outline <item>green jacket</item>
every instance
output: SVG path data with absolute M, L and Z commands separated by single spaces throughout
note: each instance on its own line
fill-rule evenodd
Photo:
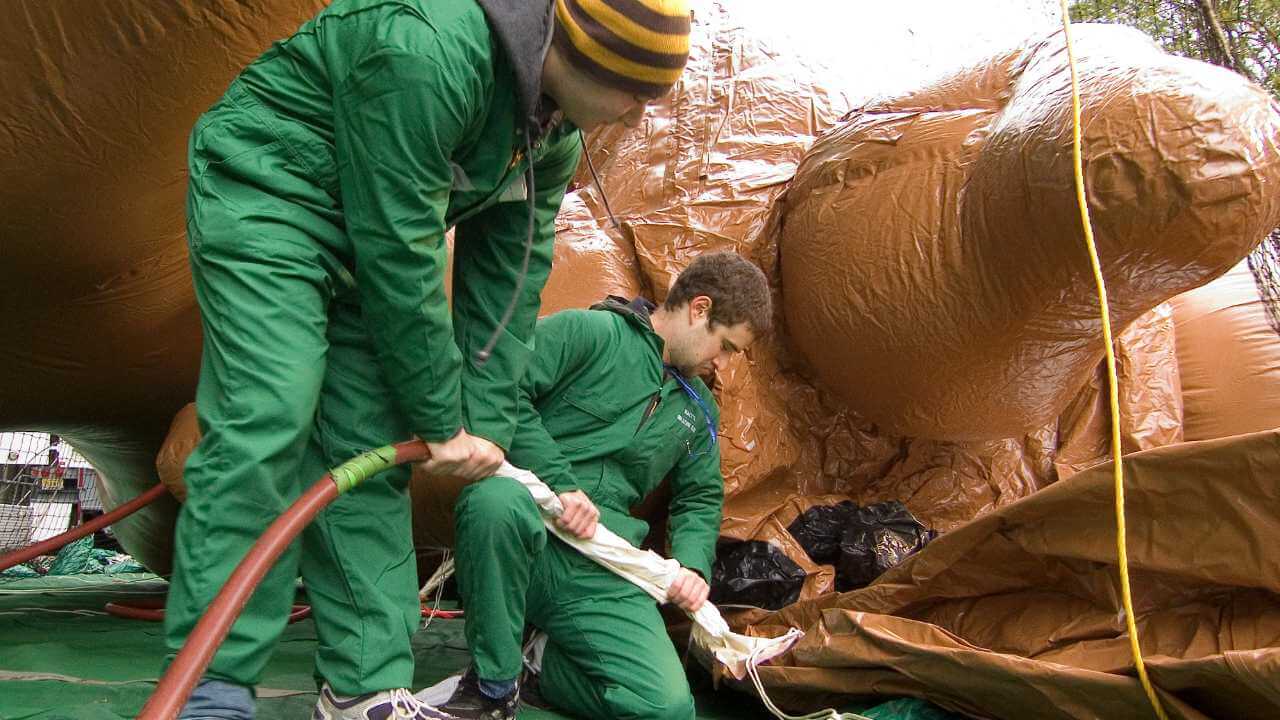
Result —
M 507 459 L 515 466 L 531 470 L 558 493 L 582 489 L 599 508 L 601 523 L 637 546 L 649 532 L 647 523 L 630 515 L 628 511 L 669 477 L 672 497 L 669 520 L 671 556 L 709 580 L 722 513 L 723 489 L 719 447 L 712 433 L 719 423 L 718 407 L 706 385 L 696 377 L 686 382 L 703 402 L 696 402 L 662 363 L 663 341 L 652 329 L 646 301 L 630 303 L 612 298 L 590 310 L 567 310 L 540 320 L 536 332 L 537 350 L 519 391 L 519 426 Z
M 516 385 L 529 359 L 541 290 L 550 271 L 555 215 L 582 153 L 577 131 L 541 103 L 541 67 L 551 33 L 550 0 L 337 0 L 246 68 L 228 91 L 252 93 L 262 117 L 280 139 L 279 151 L 293 154 L 306 181 L 320 185 L 334 200 L 347 236 L 341 246 L 329 248 L 353 271 L 363 312 L 387 379 L 396 390 L 411 429 L 428 442 L 446 439 L 463 427 L 506 448 L 515 429 Z M 493 333 L 513 293 L 524 256 L 531 211 L 535 228 L 529 270 L 511 319 L 486 365 L 479 367 L 474 357 Z M 444 293 L 447 229 L 457 225 L 452 319 Z M 532 148 L 533 196 L 528 194 L 526 141 Z M 298 177 L 280 178 L 282 198 Z

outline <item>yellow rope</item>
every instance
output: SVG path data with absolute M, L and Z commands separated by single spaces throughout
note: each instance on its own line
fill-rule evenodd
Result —
M 1073 159 L 1076 193 L 1086 242 L 1097 288 L 1105 349 L 1111 419 L 1111 442 L 1114 469 L 1118 564 L 1125 618 L 1133 657 L 1139 680 L 1158 718 L 1169 720 L 1150 681 L 1143 660 L 1134 616 L 1127 555 L 1125 505 L 1117 373 L 1109 314 L 1107 294 L 1090 220 L 1083 177 L 1081 111 L 1077 72 L 1071 37 L 1068 0 L 1061 0 L 1063 26 L 1071 78 L 1073 122 Z

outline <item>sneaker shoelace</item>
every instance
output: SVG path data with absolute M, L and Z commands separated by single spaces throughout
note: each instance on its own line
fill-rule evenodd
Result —
M 391 703 L 397 717 L 414 718 L 419 717 L 419 710 L 423 705 L 408 689 L 402 688 L 391 690 Z

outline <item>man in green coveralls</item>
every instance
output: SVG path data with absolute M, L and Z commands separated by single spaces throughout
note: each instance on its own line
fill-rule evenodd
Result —
M 185 467 L 188 498 L 179 517 L 165 631 L 170 651 L 177 651 L 239 560 L 272 520 L 327 469 L 362 451 L 417 435 L 433 452 L 426 471 L 478 479 L 493 474 L 512 442 L 518 408 L 516 386 L 529 360 L 540 292 L 550 270 L 555 215 L 582 153 L 579 130 L 619 121 L 636 124 L 647 102 L 674 86 L 688 57 L 688 0 L 338 0 L 249 65 L 193 129 L 189 150 L 188 238 L 195 290 L 202 314 L 205 345 L 196 405 L 203 438 Z M 300 570 L 320 637 L 315 666 L 327 689 L 316 718 L 439 717 L 405 691 L 414 676 L 410 637 L 420 623 L 405 467 L 366 482 L 323 512 L 262 582 L 183 711 L 186 718 L 251 718 L 255 686 L 286 620 Z M 457 226 L 452 315 L 444 296 L 445 231 Z
M 692 613 L 705 601 L 721 519 L 723 492 L 715 400 L 699 376 L 718 368 L 768 330 L 771 315 L 768 285 L 760 270 L 736 254 L 718 253 L 699 257 L 680 275 L 660 309 L 641 299 L 629 303 L 614 297 L 590 310 L 565 310 L 538 322 L 535 354 L 520 386 L 518 427 L 507 457 L 513 464 L 533 472 L 557 493 L 566 510 L 558 524 L 582 539 L 593 536 L 597 521 L 637 546 L 648 535 L 648 525 L 628 512 L 666 479 L 670 486 L 669 552 L 684 568 L 671 589 L 668 601 Z M 601 567 L 547 532 L 529 493 L 514 480 L 497 476 L 465 488 L 456 506 L 457 578 L 466 611 L 466 632 L 474 663 L 443 710 L 459 718 L 513 718 L 518 703 L 524 627 L 528 623 L 548 633 L 540 683 L 541 695 L 552 704 L 584 718 L 691 720 L 696 716 L 688 682 L 655 603 L 639 587 Z

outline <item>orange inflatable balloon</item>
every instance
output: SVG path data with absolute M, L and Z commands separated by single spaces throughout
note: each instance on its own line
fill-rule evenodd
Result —
M 1016 436 L 1050 422 L 1070 402 L 1103 354 L 1097 297 L 1082 233 L 1072 171 L 1070 78 L 1060 31 L 923 90 L 861 109 L 810 149 L 783 201 L 779 242 L 786 316 L 791 335 L 826 387 L 888 433 L 945 440 L 985 440 Z M 1092 218 L 1117 330 L 1163 301 L 1225 273 L 1280 222 L 1280 114 L 1267 92 L 1226 69 L 1166 54 L 1139 32 L 1118 26 L 1081 25 L 1076 40 L 1084 121 L 1085 174 Z

